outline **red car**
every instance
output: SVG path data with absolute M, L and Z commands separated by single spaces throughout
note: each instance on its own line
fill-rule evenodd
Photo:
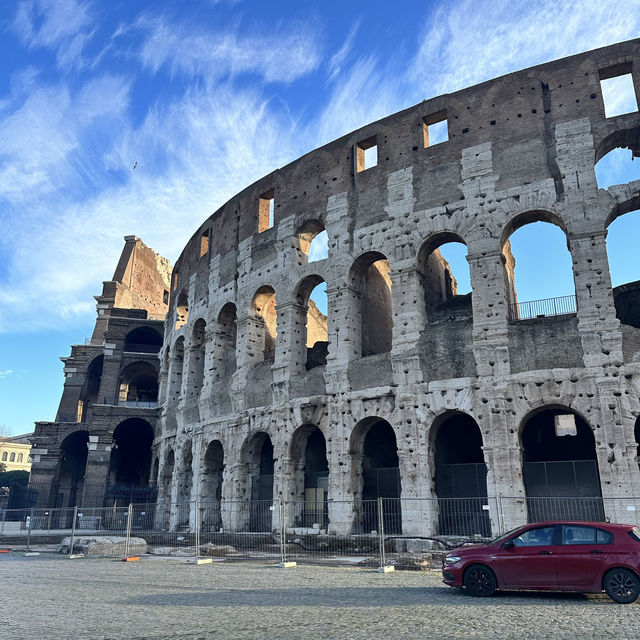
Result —
M 604 590 L 615 602 L 627 604 L 635 602 L 640 594 L 640 530 L 633 525 L 592 522 L 567 522 L 543 522 L 527 525 L 511 531 L 488 543 L 464 546 L 451 551 L 444 557 L 442 570 L 444 583 L 452 587 L 463 588 L 472 596 L 489 596 L 497 589 L 513 590 L 520 589 L 596 593 Z

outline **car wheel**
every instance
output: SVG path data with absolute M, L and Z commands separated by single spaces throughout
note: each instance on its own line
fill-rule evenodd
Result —
M 616 568 L 607 572 L 603 582 L 605 591 L 609 597 L 617 603 L 628 604 L 635 602 L 640 595 L 640 579 L 632 572 L 626 569 L 620 568 Z
M 493 571 L 484 565 L 472 565 L 464 572 L 463 583 L 466 590 L 470 595 L 478 597 L 489 596 L 493 594 L 497 587 L 497 582 Z

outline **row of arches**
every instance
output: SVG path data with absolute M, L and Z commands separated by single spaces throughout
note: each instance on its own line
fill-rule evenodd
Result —
M 16 462 L 21 463 L 24 459 L 24 454 L 22 453 L 11 452 L 3 451 L 1 456 L 0 461 L 5 462 Z
M 180 504 L 199 499 L 216 527 L 224 526 L 224 501 L 232 499 L 250 503 L 239 526 L 248 531 L 268 531 L 272 525 L 272 504 L 278 490 L 293 509 L 288 518 L 293 526 L 329 528 L 331 520 L 330 501 L 340 501 L 340 495 L 333 493 L 342 479 L 344 459 L 338 463 L 331 453 L 331 440 L 315 424 L 304 424 L 293 433 L 284 450 L 277 451 L 267 431 L 256 432 L 243 443 L 237 455 L 227 451 L 220 440 L 210 441 L 200 459 L 196 461 L 189 441 L 178 455 L 172 447 L 165 450 L 161 477 L 157 479 L 162 497 Z M 522 476 L 531 520 L 552 517 L 552 498 L 565 497 L 602 498 L 595 438 L 592 429 L 580 415 L 565 407 L 540 407 L 525 419 L 520 434 Z M 487 508 L 487 464 L 481 430 L 471 415 L 456 410 L 440 415 L 430 430 L 427 447 L 429 476 L 422 479 L 429 489 L 422 494 L 432 494 L 439 499 L 437 530 L 440 535 L 491 535 L 491 525 Z M 372 416 L 358 422 L 351 432 L 348 449 L 349 479 L 346 499 L 359 506 L 353 525 L 353 532 L 369 532 L 378 528 L 379 519 L 377 499 L 382 497 L 384 506 L 382 518 L 387 533 L 402 533 L 403 474 L 409 471 L 411 462 L 401 465 L 396 432 L 388 420 Z M 635 426 L 636 445 L 640 453 L 640 417 Z M 577 518 L 595 515 L 577 512 L 572 515 Z M 408 456 L 423 456 L 422 452 L 410 450 Z M 275 478 L 276 461 L 280 470 L 281 478 Z M 156 475 L 160 466 L 157 458 L 154 465 Z M 224 489 L 225 484 L 232 482 L 234 487 Z M 193 484 L 194 478 L 199 478 L 197 488 Z
M 511 318 L 529 317 L 526 306 L 519 302 L 516 284 L 518 266 L 512 248 L 522 252 L 527 244 L 519 234 L 528 227 L 538 243 L 533 246 L 535 255 L 529 255 L 525 261 L 535 264 L 535 278 L 523 279 L 531 292 L 531 280 L 549 282 L 544 298 L 575 295 L 571 255 L 565 230 L 560 220 L 548 212 L 528 212 L 513 221 L 503 247 L 504 276 Z M 387 256 L 378 251 L 369 251 L 357 258 L 349 270 L 347 294 L 351 300 L 347 322 L 355 322 L 354 330 L 348 326 L 343 329 L 352 332 L 350 343 L 357 358 L 391 351 L 393 323 L 392 295 L 393 283 Z M 464 242 L 457 234 L 441 233 L 422 245 L 417 261 L 417 273 L 424 296 L 427 321 L 435 322 L 461 316 L 472 317 L 471 287 Z M 270 284 L 257 289 L 251 301 L 246 328 L 245 353 L 237 354 L 238 312 L 234 303 L 227 302 L 218 314 L 213 333 L 214 381 L 227 378 L 236 371 L 239 359 L 251 365 L 273 362 L 278 334 L 278 318 L 276 291 Z M 291 329 L 290 345 L 292 373 L 326 365 L 329 345 L 327 283 L 319 274 L 311 274 L 300 281 L 294 291 L 293 304 L 287 304 Z M 204 319 L 198 318 L 189 337 L 179 336 L 171 349 L 165 352 L 165 371 L 170 371 L 169 398 L 175 400 L 181 395 L 186 343 L 191 355 L 186 394 L 198 396 L 204 377 L 207 326 Z M 576 302 L 573 296 L 557 313 L 576 312 Z M 626 314 L 619 315 L 624 323 L 640 325 Z M 464 267 L 464 274 L 454 277 L 453 262 L 458 272 Z M 534 316 L 540 314 L 540 307 L 532 306 Z M 458 282 L 464 282 L 465 289 L 458 289 Z M 452 251 L 457 246 L 465 251 Z

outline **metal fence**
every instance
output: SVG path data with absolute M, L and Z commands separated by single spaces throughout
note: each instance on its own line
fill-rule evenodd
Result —
M 577 301 L 575 295 L 513 303 L 509 305 L 509 319 L 513 321 L 572 314 L 577 313 Z
M 251 559 L 277 563 L 334 563 L 382 567 L 439 563 L 434 553 L 470 540 L 482 540 L 528 522 L 546 520 L 619 521 L 640 526 L 640 498 L 560 497 L 502 497 L 483 498 L 383 499 L 353 501 L 272 501 L 227 500 L 204 502 L 131 504 L 127 507 L 73 508 L 0 510 L 0 538 L 5 545 L 12 541 L 29 549 L 35 545 L 49 545 L 60 552 L 74 555 L 124 557 L 152 554 L 200 561 Z

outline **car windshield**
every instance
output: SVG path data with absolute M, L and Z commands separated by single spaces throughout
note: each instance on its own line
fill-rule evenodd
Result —
M 494 544 L 498 543 L 502 541 L 508 537 L 521 528 L 522 527 L 517 527 L 505 533 L 500 535 L 489 542 L 489 544 Z

